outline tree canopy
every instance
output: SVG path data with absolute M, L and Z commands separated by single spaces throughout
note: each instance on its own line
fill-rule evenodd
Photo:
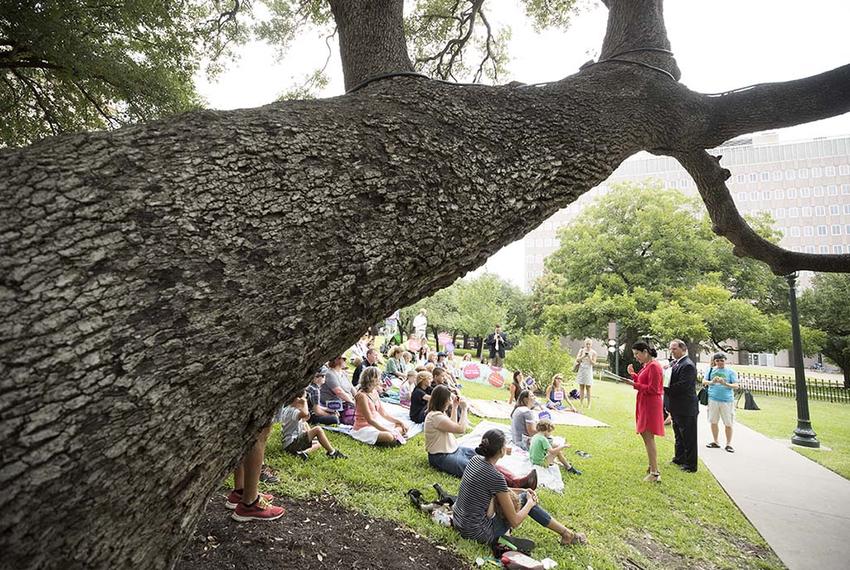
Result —
M 812 287 L 804 292 L 800 300 L 801 319 L 809 326 L 826 333 L 822 348 L 823 354 L 842 369 L 845 387 L 850 389 L 850 301 L 850 274 L 816 274 L 812 281 Z
M 546 272 L 535 287 L 535 305 L 552 333 L 581 337 L 604 338 L 609 321 L 619 321 L 623 343 L 630 344 L 640 337 L 650 337 L 665 342 L 676 337 L 712 350 L 774 351 L 790 346 L 790 329 L 784 311 L 783 279 L 772 274 L 762 263 L 736 257 L 729 242 L 712 234 L 710 223 L 699 204 L 677 190 L 664 189 L 652 182 L 639 185 L 622 184 L 598 199 L 573 222 L 559 232 L 561 246 L 546 261 Z M 779 238 L 767 217 L 752 218 L 751 224 L 773 241 Z M 807 330 L 807 352 L 816 351 L 819 336 Z

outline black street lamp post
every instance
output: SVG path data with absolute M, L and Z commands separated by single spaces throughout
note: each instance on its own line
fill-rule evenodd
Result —
M 796 395 L 798 422 L 791 439 L 792 443 L 797 445 L 814 448 L 819 448 L 820 444 L 812 427 L 809 414 L 807 388 L 805 376 L 799 319 L 796 296 L 796 286 L 797 274 L 793 273 L 786 276 L 789 287 L 789 300 L 791 316 L 792 342 L 792 355 L 795 373 Z

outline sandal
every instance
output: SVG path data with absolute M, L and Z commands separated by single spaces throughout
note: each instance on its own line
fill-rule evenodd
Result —
M 567 535 L 562 535 L 561 544 L 566 546 L 579 545 L 586 545 L 588 541 L 584 533 L 580 533 L 573 531 L 568 530 L 569 538 L 567 538 Z
M 650 472 L 642 481 L 647 482 L 660 483 L 661 479 L 660 472 Z
M 727 445 L 724 450 L 730 453 L 734 453 L 734 449 L 731 445 Z
M 719 444 L 715 442 L 712 442 L 708 444 L 705 446 L 708 448 L 720 448 L 720 446 Z

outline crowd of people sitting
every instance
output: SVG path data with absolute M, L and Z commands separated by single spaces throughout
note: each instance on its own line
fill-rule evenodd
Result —
M 533 391 L 538 387 L 519 371 L 515 372 L 507 400 L 514 405 L 511 420 L 512 446 L 501 431 L 487 432 L 477 448 L 459 446 L 457 437 L 470 430 L 468 403 L 461 395 L 460 369 L 447 354 L 430 350 L 423 338 L 415 353 L 404 346 L 395 346 L 388 351 L 385 363 L 366 335 L 351 349 L 353 372 L 349 379 L 345 356 L 338 356 L 316 371 L 309 385 L 280 410 L 275 419 L 281 426 L 281 444 L 284 451 L 307 461 L 312 453 L 322 449 L 330 459 L 347 459 L 346 455 L 333 447 L 322 426 L 350 426 L 347 432 L 352 438 L 370 445 L 397 446 L 405 443 L 408 429 L 404 422 L 386 410 L 382 398 L 392 387 L 396 388 L 400 405 L 409 408 L 409 422 L 422 425 L 428 462 L 433 468 L 461 479 L 460 490 L 454 507 L 453 526 L 465 537 L 490 543 L 529 517 L 560 535 L 564 544 L 585 543 L 585 535 L 569 530 L 540 507 L 536 492 L 538 477 L 536 469 L 523 476 L 518 476 L 496 462 L 515 448 L 527 451 L 533 464 L 547 468 L 559 462 L 570 474 L 582 474 L 566 460 L 562 450 L 570 444 L 554 445 L 551 440 L 555 425 L 545 419 L 540 420 L 535 410 L 573 408 L 564 393 L 562 376 L 557 375 L 546 392 L 544 405 L 538 404 Z M 283 514 L 283 508 L 272 505 L 272 495 L 257 493 L 247 510 L 241 502 L 245 489 L 244 476 L 239 477 L 227 503 L 235 520 L 274 520 Z

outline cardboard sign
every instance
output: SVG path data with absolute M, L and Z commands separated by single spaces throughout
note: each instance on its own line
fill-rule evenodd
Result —
M 409 350 L 414 352 L 418 351 L 421 347 L 422 345 L 420 340 L 412 337 L 408 339 L 408 348 Z
M 472 380 L 480 377 L 481 375 L 480 367 L 476 363 L 472 363 L 467 365 L 463 369 L 463 377 L 467 379 Z
M 452 339 L 452 337 L 449 333 L 445 332 L 442 332 L 438 334 L 438 343 L 443 346 L 447 345 L 447 344 L 451 343 Z

